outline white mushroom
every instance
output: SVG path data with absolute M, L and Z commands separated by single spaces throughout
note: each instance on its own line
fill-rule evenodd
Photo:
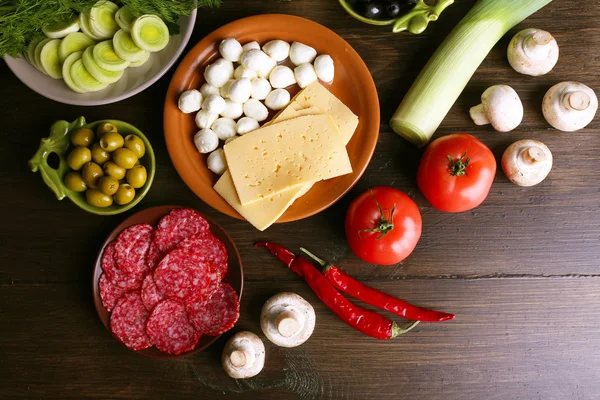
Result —
M 317 75 L 315 69 L 312 64 L 308 63 L 304 63 L 294 69 L 294 73 L 296 80 L 298 84 L 302 89 L 306 87 L 317 80 Z
M 289 103 L 291 99 L 290 93 L 284 89 L 276 89 L 269 93 L 269 94 L 265 100 L 265 105 L 269 108 L 273 110 L 279 110 L 285 108 Z
M 314 330 L 316 317 L 313 307 L 302 297 L 294 293 L 286 292 L 282 292 L 272 297 L 263 305 L 261 313 L 261 328 L 266 337 L 272 342 L 278 346 L 283 347 L 295 347 L 301 345 L 310 337 Z
M 505 85 L 496 85 L 489 88 L 482 94 L 481 99 L 482 103 L 470 109 L 470 115 L 476 125 L 484 125 L 491 124 L 496 131 L 503 132 L 507 132 L 513 130 L 521 123 L 523 116 L 523 107 L 520 99 L 516 91 L 509 86 Z
M 244 53 L 254 49 L 256 49 L 260 50 L 261 47 L 260 46 L 258 42 L 254 41 L 247 43 L 241 47 Z
M 553 164 L 553 157 L 551 152 L 545 144 L 536 140 L 520 140 L 510 145 L 503 154 L 502 161 L 502 168 L 507 177 L 514 183 L 520 186 L 533 186 L 543 181 L 549 173 Z
M 219 148 L 208 155 L 207 160 L 207 165 L 208 169 L 218 175 L 222 175 L 227 169 L 227 165 L 226 163 L 223 149 Z
M 230 86 L 228 95 L 231 100 L 237 103 L 242 104 L 249 100 L 252 93 L 252 84 L 250 78 L 242 78 L 234 81 Z
M 296 66 L 306 63 L 312 63 L 315 58 L 317 54 L 315 49 L 302 43 L 298 42 L 293 42 L 290 49 L 290 53 L 289 57 L 293 64 L 298 65 Z
M 259 123 L 256 119 L 248 117 L 242 117 L 244 118 L 240 118 L 237 122 L 237 132 L 239 135 L 243 135 L 247 133 L 255 130 L 259 128 Z
M 183 92 L 180 96 L 178 103 L 178 108 L 184 113 L 191 113 L 200 110 L 202 102 L 202 95 L 197 89 L 188 90 Z
M 317 75 L 320 80 L 324 82 L 329 83 L 333 81 L 335 73 L 335 69 L 333 59 L 328 55 L 319 55 L 314 62 L 314 67 Z
M 227 81 L 233 77 L 234 70 L 232 62 L 226 60 L 221 58 L 216 61 L 212 64 L 206 67 L 204 74 L 207 83 L 215 87 L 219 88 L 224 85 Z
M 236 135 L 236 131 L 237 127 L 236 122 L 232 119 L 223 117 L 218 119 L 212 124 L 211 128 L 220 140 L 225 140 L 232 137 Z
M 257 75 L 260 77 L 264 78 L 268 78 L 273 70 L 277 65 L 277 63 L 274 59 L 269 56 L 268 55 L 265 64 L 257 71 Z
M 248 69 L 258 72 L 263 69 L 270 64 L 270 57 L 260 50 L 256 49 L 252 49 L 242 54 L 241 61 L 240 60 L 241 65 Z
M 234 73 L 234 77 L 235 79 L 248 78 L 252 80 L 253 79 L 257 77 L 257 75 L 256 71 L 251 71 L 253 70 L 248 69 L 241 65 L 240 65 L 235 69 Z
M 547 122 L 555 128 L 562 131 L 572 132 L 586 127 L 595 117 L 598 107 L 598 100 L 594 91 L 586 85 L 576 82 L 562 82 L 549 89 L 543 100 L 542 111 Z
M 212 114 L 206 110 L 200 110 L 196 115 L 195 120 L 197 127 L 201 129 L 210 128 L 210 127 L 213 123 L 219 117 L 218 114 Z
M 213 94 L 219 95 L 220 93 L 219 88 L 214 87 L 207 83 L 205 83 L 201 86 L 200 91 L 201 95 L 202 93 L 203 98 L 205 98 Z
M 263 47 L 263 51 L 268 55 L 272 57 L 275 61 L 279 62 L 283 61 L 289 57 L 290 49 L 290 44 L 284 41 L 280 40 L 273 40 L 266 43 Z
M 226 105 L 225 100 L 219 95 L 210 95 L 203 101 L 202 109 L 205 110 L 211 114 L 220 114 L 224 109 Z
M 222 57 L 227 60 L 233 62 L 239 62 L 241 56 L 243 52 L 242 46 L 237 40 L 232 38 L 229 38 L 222 41 L 219 46 L 219 51 Z
M 218 94 L 225 99 L 229 98 L 229 94 L 230 88 L 233 83 L 236 80 L 232 79 L 229 79 L 224 85 L 219 88 L 219 92 Z
M 521 31 L 514 36 L 509 45 L 507 53 L 509 63 L 516 71 L 522 74 L 534 76 L 538 76 L 546 74 L 552 70 L 558 61 L 559 55 L 559 48 L 557 43 L 553 36 L 548 32 L 543 30 L 533 28 L 529 28 Z
M 219 143 L 219 139 L 215 132 L 210 129 L 201 129 L 194 137 L 194 143 L 198 151 L 203 154 L 209 153 L 213 151 L 218 148 Z
M 221 116 L 232 119 L 236 119 L 242 116 L 243 114 L 243 105 L 239 103 L 235 102 L 230 99 L 226 99 L 225 102 L 225 106 L 224 110 L 220 113 Z
M 243 105 L 243 110 L 245 115 L 258 121 L 261 122 L 267 119 L 269 114 L 267 107 L 258 100 L 254 99 L 251 99 Z
M 271 72 L 269 79 L 270 84 L 274 88 L 284 88 L 292 85 L 296 83 L 294 73 L 289 67 L 285 66 L 276 66 Z
M 229 339 L 224 348 L 222 356 L 222 367 L 229 376 L 235 379 L 243 379 L 253 377 L 260 373 L 264 366 L 265 358 L 265 348 L 261 339 L 253 333 L 245 331 L 237 333 Z
M 268 80 L 264 78 L 256 78 L 251 80 L 252 87 L 252 91 L 251 98 L 258 100 L 264 100 L 271 91 L 272 89 L 270 84 Z

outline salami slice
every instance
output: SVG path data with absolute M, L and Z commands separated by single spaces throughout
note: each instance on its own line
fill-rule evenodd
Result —
M 187 301 L 186 308 L 190 321 L 196 330 L 210 336 L 217 336 L 227 331 L 233 327 L 238 320 L 240 312 L 240 308 L 238 296 L 232 287 L 225 282 L 221 282 L 217 290 L 207 302 L 199 302 Z
M 147 272 L 149 272 L 149 268 L 146 262 L 146 255 L 150 246 L 154 229 L 152 226 L 145 224 L 136 224 L 127 228 L 120 233 L 115 242 L 115 260 L 118 268 L 126 274 L 137 278 L 141 281 Z
M 141 277 L 129 276 L 118 268 L 115 259 L 115 240 L 105 247 L 101 263 L 102 269 L 109 281 L 118 288 L 125 291 L 139 289 L 142 282 Z
M 191 350 L 196 346 L 202 333 L 196 331 L 189 321 L 183 304 L 173 299 L 169 299 L 161 302 L 156 305 L 149 318 L 146 325 L 146 331 L 148 336 L 157 349 L 164 352 L 175 355 Z
M 158 289 L 155 284 L 152 274 L 151 273 L 146 276 L 143 282 L 141 292 L 141 297 L 144 305 L 148 311 L 152 311 L 156 304 L 163 300 L 164 296 Z
M 120 297 L 128 291 L 126 289 L 122 289 L 114 285 L 108 280 L 107 276 L 103 273 L 100 277 L 99 282 L 100 295 L 103 305 L 107 311 L 111 312 L 115 305 L 115 304 Z
M 211 233 L 207 231 L 189 237 L 181 242 L 177 247 L 184 248 L 188 248 L 193 250 L 197 257 L 203 260 L 209 261 L 213 267 L 213 271 L 217 273 L 219 281 L 225 277 L 227 270 L 228 255 L 225 245 Z
M 202 216 L 192 209 L 185 208 L 183 209 L 175 209 L 165 216 L 159 221 L 157 229 L 154 235 L 153 243 L 157 246 L 161 254 L 165 255 L 172 250 L 184 239 L 195 234 L 209 230 L 209 224 Z
M 159 249 L 157 245 L 152 242 L 150 246 L 146 257 L 146 261 L 149 271 L 154 271 L 163 257 L 162 253 Z
M 123 343 L 128 347 L 134 350 L 140 350 L 153 346 L 147 334 L 145 329 L 149 314 L 142 301 L 139 291 L 133 291 L 123 295 L 117 302 L 110 319 L 110 328 L 114 335 Z

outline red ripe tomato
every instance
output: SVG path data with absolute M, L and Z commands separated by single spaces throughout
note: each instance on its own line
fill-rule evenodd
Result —
M 421 215 L 417 206 L 412 199 L 402 192 L 391 187 L 376 187 L 359 195 L 351 204 L 348 210 L 345 222 L 345 229 L 348 242 L 351 249 L 358 257 L 367 262 L 375 264 L 386 265 L 397 264 L 406 258 L 414 249 L 421 235 L 422 227 Z
M 442 137 L 432 142 L 425 151 L 421 160 L 417 175 L 417 182 L 420 190 L 433 207 L 439 210 L 449 212 L 458 212 L 470 210 L 480 205 L 486 198 L 491 188 L 496 172 L 496 161 L 490 149 L 473 136 L 463 133 L 458 133 Z

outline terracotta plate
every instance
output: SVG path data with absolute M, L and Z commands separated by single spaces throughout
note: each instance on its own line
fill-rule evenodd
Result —
M 193 143 L 193 136 L 198 130 L 194 121 L 195 113 L 185 114 L 178 110 L 177 105 L 179 94 L 187 89 L 198 88 L 204 83 L 203 73 L 204 67 L 219 58 L 218 45 L 225 38 L 235 38 L 243 44 L 257 40 L 261 45 L 272 39 L 279 39 L 290 42 L 299 41 L 314 47 L 319 54 L 329 54 L 333 59 L 336 67 L 334 83 L 327 86 L 330 91 L 344 102 L 360 119 L 357 130 L 347 147 L 354 173 L 318 183 L 309 192 L 294 203 L 283 215 L 278 222 L 289 222 L 309 217 L 329 207 L 345 194 L 358 180 L 368 165 L 377 143 L 380 120 L 379 102 L 376 88 L 370 73 L 364 62 L 352 47 L 338 35 L 324 26 L 302 18 L 288 15 L 270 14 L 245 18 L 226 25 L 201 40 L 185 57 L 179 66 L 170 84 L 165 102 L 164 117 L 165 139 L 171 159 L 183 180 L 201 199 L 214 208 L 233 217 L 242 218 L 212 187 L 219 178 L 206 167 L 206 156 L 198 153 Z
M 101 257 L 107 244 L 114 240 L 121 231 L 134 224 L 145 223 L 156 226 L 161 217 L 167 214 L 173 209 L 178 208 L 183 208 L 180 206 L 158 206 L 141 211 L 128 218 L 114 229 L 103 244 L 97 257 L 95 264 L 93 278 L 93 291 L 95 306 L 99 316 L 105 327 L 110 331 L 110 314 L 104 307 L 101 301 L 99 287 L 99 280 L 102 273 L 101 262 Z M 227 249 L 228 255 L 228 271 L 224 281 L 230 284 L 236 292 L 241 300 L 243 287 L 243 272 L 241 260 L 239 253 L 233 241 L 222 227 L 205 215 L 199 213 L 210 223 L 210 230 L 213 235 L 223 242 Z M 203 350 L 216 341 L 219 337 L 203 335 L 194 350 L 177 355 L 171 355 L 161 352 L 154 347 L 135 352 L 149 357 L 161 359 L 172 359 L 185 357 Z

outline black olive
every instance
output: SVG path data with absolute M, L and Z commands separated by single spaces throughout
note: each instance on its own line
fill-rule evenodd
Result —
M 393 18 L 397 17 L 400 13 L 401 9 L 401 7 L 398 1 L 391 1 L 386 4 L 385 9 L 385 13 L 387 17 Z
M 380 18 L 383 14 L 383 7 L 381 3 L 377 1 L 372 1 L 364 6 L 362 10 L 362 15 L 367 18 L 371 19 L 375 19 Z

